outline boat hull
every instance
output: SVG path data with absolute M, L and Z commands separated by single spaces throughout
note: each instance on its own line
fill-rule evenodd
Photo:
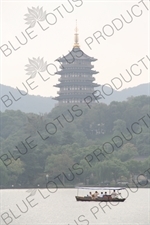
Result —
M 76 200 L 79 201 L 86 201 L 90 202 L 88 201 L 101 202 L 124 202 L 125 200 L 125 198 L 117 198 L 113 199 L 110 197 L 106 197 L 102 198 L 98 197 L 99 198 L 94 199 L 90 197 L 85 197 L 75 196 Z

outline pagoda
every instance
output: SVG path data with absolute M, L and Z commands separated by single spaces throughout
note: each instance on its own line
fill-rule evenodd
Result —
M 69 103 L 85 103 L 84 98 L 90 95 L 94 92 L 94 87 L 100 86 L 97 84 L 92 82 L 96 79 L 92 75 L 99 73 L 96 71 L 91 69 L 94 67 L 91 63 L 97 60 L 93 57 L 91 57 L 87 55 L 80 49 L 78 37 L 78 33 L 77 26 L 76 26 L 74 38 L 74 44 L 73 48 L 71 52 L 65 56 L 64 56 L 57 59 L 55 60 L 61 63 L 60 69 L 62 70 L 56 72 L 57 75 L 58 73 L 61 77 L 59 79 L 60 83 L 53 86 L 60 88 L 60 89 L 57 93 L 59 96 L 52 98 L 56 100 L 61 104 L 64 103 L 64 104 Z

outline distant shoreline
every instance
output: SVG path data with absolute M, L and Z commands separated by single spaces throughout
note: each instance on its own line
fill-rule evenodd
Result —
M 49 189 L 45 187 L 23 187 L 21 188 L 15 187 L 13 188 L 0 188 L 0 190 L 16 190 L 31 189 L 31 190 L 34 189 Z M 71 187 L 67 186 L 69 187 L 58 187 L 58 189 L 78 189 L 75 187 Z M 138 185 L 138 189 L 149 189 L 150 187 L 150 185 L 145 187 L 139 187 Z M 127 189 L 131 188 L 135 189 L 137 188 L 132 186 L 128 187 L 124 187 L 126 186 L 122 187 L 123 188 L 127 188 Z M 104 188 L 109 188 L 109 186 L 104 186 L 106 187 L 100 187 L 103 188 L 106 189 Z M 114 189 L 119 187 L 117 186 L 112 188 L 114 188 Z M 50 189 L 54 189 L 54 187 L 50 187 L 52 188 L 48 188 Z M 96 186 L 91 186 L 91 188 L 94 187 Z

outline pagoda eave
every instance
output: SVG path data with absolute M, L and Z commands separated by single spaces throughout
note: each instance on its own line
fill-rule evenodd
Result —
M 79 87 L 85 85 L 88 87 L 97 87 L 101 85 L 94 83 L 83 83 L 85 84 L 79 83 L 75 83 L 72 85 L 77 86 L 78 84 Z M 53 86 L 56 87 L 61 87 L 68 86 L 71 84 L 67 83 L 62 84 L 64 83 L 60 83 Z
M 78 70 L 80 69 L 76 70 L 76 74 L 77 72 L 78 74 L 81 73 L 92 74 L 90 75 L 94 74 L 98 74 L 99 72 L 91 70 L 88 71 L 83 69 L 84 70 Z M 57 75 L 68 75 L 66 74 L 70 75 L 74 70 L 66 70 L 68 71 L 61 70 L 63 71 L 58 71 L 54 73 Z

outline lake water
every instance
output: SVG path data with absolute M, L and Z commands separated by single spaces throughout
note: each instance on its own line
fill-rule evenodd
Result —
M 48 192 L 56 190 L 38 189 L 32 196 L 28 197 L 31 194 L 25 190 L 0 190 L 0 225 L 12 224 L 13 225 L 150 225 L 150 189 L 129 189 L 121 191 L 123 197 L 127 197 L 126 202 L 115 203 L 119 205 L 114 205 L 114 203 L 110 203 L 106 206 L 106 203 L 86 202 L 78 202 L 75 200 L 75 196 L 77 193 L 77 189 L 60 189 L 53 193 Z M 89 191 L 85 190 L 79 191 L 79 195 L 87 195 Z

